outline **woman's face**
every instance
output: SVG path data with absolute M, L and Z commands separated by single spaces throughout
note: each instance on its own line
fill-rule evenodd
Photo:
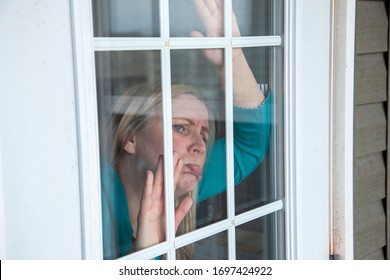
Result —
M 201 178 L 206 157 L 206 144 L 209 138 L 208 111 L 204 103 L 192 95 L 187 93 L 183 93 L 175 97 L 172 102 L 172 121 L 173 151 L 177 153 L 179 157 L 184 163 L 176 188 L 175 196 L 178 197 L 194 189 Z M 155 170 L 159 156 L 163 154 L 163 126 L 161 114 L 159 113 L 152 117 L 144 127 L 135 134 L 135 159 L 138 167 L 142 172 L 148 169 Z

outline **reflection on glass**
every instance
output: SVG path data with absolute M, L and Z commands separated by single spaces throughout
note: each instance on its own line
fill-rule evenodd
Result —
M 216 67 L 208 58 L 211 53 L 217 53 L 223 62 L 223 49 L 206 50 L 172 50 L 171 55 L 171 74 L 173 83 L 172 88 L 173 141 L 174 151 L 178 152 L 184 163 L 182 179 L 196 184 L 186 187 L 190 191 L 191 197 L 195 198 L 192 192 L 196 192 L 196 201 L 193 207 L 194 214 L 184 218 L 190 220 L 191 227 L 178 233 L 187 232 L 193 228 L 202 227 L 212 222 L 226 218 L 226 210 L 221 208 L 226 205 L 222 194 L 226 189 L 226 158 L 225 135 L 224 130 L 219 128 L 224 127 L 224 104 L 223 81 L 216 71 Z M 177 190 L 183 188 L 177 185 Z M 177 195 L 184 195 L 184 191 Z M 197 189 L 192 188 L 196 185 Z
M 224 260 L 228 259 L 227 232 L 222 232 L 220 233 L 201 240 L 193 244 L 194 254 L 192 259 L 197 260 Z
M 247 48 L 243 50 L 257 82 L 265 95 L 265 99 L 259 107 L 252 109 L 251 114 L 242 115 L 242 109 L 238 108 L 234 108 L 234 118 L 237 123 L 234 133 L 234 138 L 237 143 L 246 142 L 253 143 L 244 150 L 235 149 L 235 158 L 239 158 L 246 157 L 247 160 L 241 165 L 235 165 L 235 173 L 242 175 L 235 189 L 236 213 L 240 213 L 247 211 L 275 200 L 277 195 L 272 180 L 272 159 L 270 155 L 271 129 L 271 105 L 272 95 L 270 85 L 272 83 L 270 74 L 273 67 L 271 63 L 272 48 L 264 47 L 262 48 Z M 241 72 L 240 68 L 233 68 L 233 72 Z M 237 170 L 240 166 L 240 171 Z
M 171 77 L 173 83 L 188 84 L 200 89 L 201 89 L 208 98 L 215 102 L 223 102 L 223 92 L 224 84 L 221 84 L 221 80 L 220 73 L 217 72 L 213 62 L 212 62 L 205 56 L 213 56 L 216 52 L 221 61 L 219 68 L 223 69 L 223 65 L 224 53 L 222 49 L 206 49 L 202 50 L 190 49 L 188 50 L 171 50 Z
M 104 0 L 92 0 L 93 7 L 94 29 L 94 37 L 158 37 L 160 33 L 159 28 L 159 1 L 153 0 L 144 0 L 140 1 L 136 0 L 112 0 L 108 1 Z
M 210 37 L 224 37 L 224 24 L 223 20 L 224 16 L 223 13 L 224 9 L 222 0 L 192 1 L 194 0 L 169 0 L 170 28 L 170 37 L 177 37 L 201 36 Z
M 102 205 L 103 235 L 103 253 L 105 259 L 114 259 L 165 240 L 165 228 L 147 222 L 148 216 L 159 217 L 158 222 L 165 218 L 162 186 L 163 174 L 162 163 L 159 157 L 164 152 L 162 143 L 163 133 L 161 110 L 162 95 L 159 83 L 160 73 L 160 53 L 156 51 L 129 51 L 127 52 L 96 52 L 96 68 L 101 159 Z M 150 180 L 152 174 L 146 170 L 154 171 L 154 179 Z M 138 213 L 142 213 L 142 218 L 138 219 Z M 153 203 L 148 203 L 153 196 Z
M 283 259 L 283 251 L 277 251 L 283 248 L 281 241 L 282 241 L 282 224 L 279 213 L 273 213 L 258 219 L 236 227 L 236 260 L 268 260 Z
M 241 36 L 261 36 L 280 35 L 282 34 L 283 20 L 283 0 L 233 0 L 233 10 L 240 28 Z M 233 32 L 233 36 L 236 36 Z

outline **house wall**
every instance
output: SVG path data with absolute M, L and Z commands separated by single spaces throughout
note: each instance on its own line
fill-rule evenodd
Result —
M 82 255 L 80 206 L 76 117 L 70 8 L 68 0 L 49 0 L 23 1 L 3 0 L 0 4 L 0 32 L 1 36 L 0 53 L 0 146 L 1 153 L 0 162 L 0 200 L 0 231 L 1 236 L 0 257 L 10 259 L 80 259 Z
M 388 157 L 387 122 L 388 109 L 387 104 L 388 88 L 387 84 L 388 78 L 388 65 L 387 61 L 388 53 L 388 26 L 387 1 L 356 1 L 356 45 L 355 68 L 355 93 L 354 98 L 355 102 L 354 115 L 354 238 L 354 259 L 386 259 L 386 226 L 388 226 L 386 208 L 386 194 L 388 165 L 386 161 Z

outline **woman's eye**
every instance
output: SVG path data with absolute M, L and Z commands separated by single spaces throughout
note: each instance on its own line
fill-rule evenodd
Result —
M 181 133 L 185 132 L 185 128 L 181 125 L 174 125 L 173 127 L 175 131 Z

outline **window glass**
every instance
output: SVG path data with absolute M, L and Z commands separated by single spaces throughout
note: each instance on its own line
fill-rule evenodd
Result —
M 94 32 L 94 37 L 156 37 L 160 36 L 159 23 L 159 1 L 153 0 L 144 0 L 140 1 L 136 0 L 112 0 L 108 1 L 104 0 L 93 0 Z
M 194 243 L 194 254 L 193 259 L 198 260 L 224 260 L 228 259 L 227 231 L 225 231 L 218 234 L 213 235 L 207 238 L 201 240 Z
M 283 259 L 283 252 L 281 251 L 282 243 L 280 236 L 282 229 L 280 224 L 281 214 L 279 213 L 274 213 L 236 227 L 236 260 L 268 260 Z
M 170 37 L 186 37 L 195 36 L 196 33 L 204 35 L 201 36 L 224 37 L 223 22 L 223 13 L 224 9 L 223 4 L 224 0 L 212 1 L 204 1 L 182 0 L 169 0 Z M 218 30 L 207 29 L 205 25 L 203 24 L 198 12 L 199 9 L 204 9 L 208 11 L 203 15 L 218 23 L 220 27 Z
M 235 148 L 235 159 L 246 158 L 246 164 L 235 164 L 236 183 L 238 184 L 235 189 L 236 209 L 236 213 L 241 213 L 271 202 L 279 198 L 273 179 L 276 171 L 274 167 L 275 158 L 271 151 L 271 139 L 276 133 L 274 120 L 275 108 L 274 103 L 275 95 L 281 95 L 271 87 L 275 84 L 273 80 L 281 78 L 279 77 L 274 77 L 275 61 L 275 56 L 274 47 L 252 47 L 254 48 L 234 49 L 238 54 L 244 54 L 246 59 L 258 85 L 257 92 L 254 85 L 251 89 L 242 84 L 233 85 L 233 88 L 238 90 L 251 91 L 262 96 L 261 104 L 257 109 L 258 102 L 243 104 L 242 107 L 253 108 L 251 110 L 234 107 L 234 118 L 235 122 L 234 126 Z M 239 63 L 233 63 L 233 75 L 238 75 L 247 70 Z M 244 149 L 240 149 L 241 142 L 248 141 L 254 145 L 248 146 Z M 279 153 L 281 150 L 273 150 L 273 153 Z M 248 95 L 247 101 L 252 96 Z M 241 59 L 238 55 L 236 59 Z
M 240 31 L 240 36 L 261 36 L 278 35 L 282 34 L 283 18 L 283 0 L 233 0 L 233 9 L 236 16 Z M 233 36 L 237 36 L 234 33 Z
M 103 243 L 104 258 L 109 259 L 120 257 L 137 249 L 134 244 L 139 241 L 136 228 L 138 224 L 138 231 L 143 230 L 137 222 L 137 217 L 141 207 L 140 202 L 137 198 L 143 196 L 146 185 L 147 170 L 154 170 L 153 189 L 149 188 L 155 194 L 158 190 L 157 180 L 163 181 L 163 176 L 158 167 L 163 165 L 158 155 L 163 154 L 163 147 L 162 104 L 161 106 L 162 96 L 160 84 L 161 71 L 159 51 L 127 51 L 125 52 L 96 52 L 96 69 L 100 134 L 102 197 Z M 160 236 L 159 242 L 166 240 L 163 231 Z M 161 196 L 165 192 L 160 188 Z M 145 204 L 147 210 L 149 205 Z
M 221 41 L 223 45 L 212 49 L 205 45 L 199 45 L 198 39 L 178 38 L 169 44 L 160 37 L 160 25 L 169 24 L 171 37 L 224 37 L 224 0 L 180 0 L 169 1 L 169 20 L 160 24 L 159 1 L 117 1 L 93 1 L 95 37 L 100 37 L 108 51 L 96 51 L 95 56 L 101 160 L 103 236 L 104 259 L 114 259 L 162 242 L 166 240 L 165 220 L 175 216 L 176 237 L 200 229 L 224 226 L 221 233 L 213 235 L 177 250 L 177 259 L 227 259 L 229 247 L 226 230 L 231 227 L 235 215 L 244 214 L 248 210 L 261 211 L 260 207 L 283 198 L 283 52 L 280 46 L 265 47 L 261 37 L 256 45 L 251 39 L 251 47 L 232 48 L 232 42 Z M 283 216 L 274 212 L 263 217 L 236 227 L 237 259 L 273 259 L 283 257 Z M 260 36 L 278 34 L 281 20 L 281 1 L 232 1 L 237 20 L 233 17 L 233 35 Z M 227 198 L 227 182 L 231 182 L 236 204 L 230 205 Z M 174 203 L 165 206 L 166 189 L 173 190 Z M 166 120 L 163 112 L 172 116 L 172 126 L 163 128 Z M 122 40 L 120 46 L 114 43 L 114 37 L 133 37 L 132 40 Z M 164 143 L 171 143 L 173 150 L 163 151 Z M 166 170 L 172 173 L 173 182 L 164 176 Z M 141 37 L 155 37 L 150 45 Z M 168 153 L 173 155 L 173 163 L 167 157 Z M 228 103 L 234 107 L 226 110 Z
M 171 73 L 173 85 L 172 96 L 177 94 L 174 88 L 179 88 L 183 92 L 192 93 L 204 106 L 199 106 L 198 102 L 187 96 L 189 107 L 187 108 L 185 103 L 181 106 L 185 109 L 188 116 L 194 116 L 202 121 L 204 118 L 207 122 L 203 124 L 208 126 L 208 130 L 205 149 L 204 153 L 192 149 L 190 145 L 196 144 L 195 133 L 196 126 L 190 128 L 193 130 L 188 135 L 189 141 L 187 145 L 191 150 L 186 152 L 188 155 L 185 161 L 191 163 L 200 164 L 201 172 L 201 179 L 198 184 L 197 193 L 197 218 L 196 229 L 212 222 L 226 218 L 226 212 L 223 208 L 219 213 L 224 215 L 211 215 L 210 208 L 221 207 L 221 201 L 222 196 L 215 197 L 215 196 L 226 191 L 226 151 L 224 125 L 225 126 L 224 115 L 224 80 L 220 78 L 215 70 L 215 66 L 204 57 L 211 53 L 220 55 L 223 64 L 224 49 L 211 49 L 193 50 L 189 50 L 171 50 Z M 190 165 L 184 167 L 185 171 L 190 168 Z M 205 105 L 206 113 L 201 113 Z M 173 106 L 172 115 L 176 114 Z M 180 120 L 172 124 L 180 124 Z M 211 201 L 216 204 L 211 207 Z M 181 141 L 178 136 L 176 141 Z M 172 105 L 175 101 L 174 97 Z M 173 142 L 175 144 L 175 138 Z

